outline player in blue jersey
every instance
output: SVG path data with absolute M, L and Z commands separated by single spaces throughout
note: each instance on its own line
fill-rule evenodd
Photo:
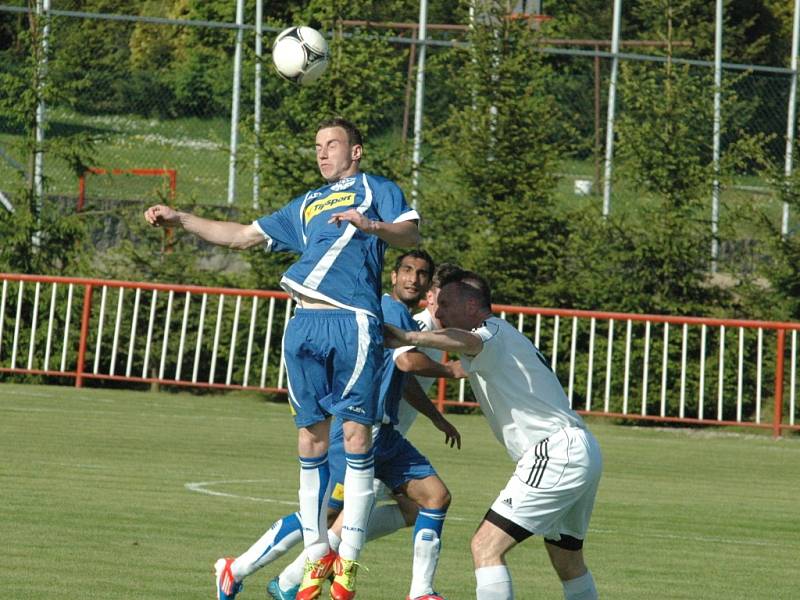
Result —
M 377 426 L 374 438 L 376 462 L 376 478 L 394 492 L 397 503 L 377 506 L 368 524 L 367 540 L 375 539 L 406 526 L 414 525 L 414 556 L 409 598 L 424 600 L 441 599 L 433 590 L 433 580 L 439 555 L 441 531 L 450 498 L 449 492 L 429 462 L 403 437 L 412 420 L 405 417 L 401 425 L 399 412 L 407 404 L 426 415 L 445 435 L 445 443 L 460 445 L 460 436 L 436 409 L 411 373 L 421 376 L 465 376 L 458 362 L 443 365 L 410 348 L 384 351 L 384 369 L 381 383 L 382 423 Z M 426 280 L 433 265 L 428 253 L 412 251 L 399 257 L 392 272 L 392 293 L 383 295 L 384 321 L 403 328 L 420 329 L 408 310 L 418 304 Z M 293 600 L 302 574 L 302 554 L 269 583 L 268 594 L 276 600 Z M 341 430 L 335 423 L 330 446 L 331 480 L 335 482 L 330 503 L 332 514 L 341 510 L 343 464 Z M 341 523 L 337 520 L 329 532 L 332 547 L 338 546 Z M 248 551 L 253 557 L 269 555 L 276 558 L 279 554 L 273 549 L 262 545 L 259 551 Z M 286 545 L 279 532 L 270 538 L 270 543 L 281 549 Z M 408 402 L 400 401 L 403 395 Z
M 145 211 L 145 220 L 153 226 L 179 226 L 210 243 L 240 249 L 263 245 L 268 250 L 298 253 L 299 259 L 284 273 L 280 285 L 294 297 L 298 307 L 284 334 L 284 352 L 288 376 L 289 397 L 295 411 L 300 465 L 300 512 L 308 560 L 298 599 L 309 600 L 319 597 L 322 583 L 332 571 L 336 572 L 330 596 L 336 600 L 351 600 L 355 595 L 356 561 L 364 541 L 367 522 L 374 498 L 373 485 L 374 467 L 371 428 L 377 416 L 378 385 L 383 351 L 379 283 L 387 246 L 410 247 L 419 243 L 418 213 L 407 205 L 401 189 L 389 179 L 362 172 L 359 167 L 363 150 L 361 132 L 350 122 L 337 118 L 321 123 L 315 141 L 317 165 L 327 184 L 298 197 L 274 213 L 247 224 L 209 220 L 159 204 Z M 327 457 L 331 416 L 342 419 L 346 460 L 346 490 L 342 542 L 337 556 L 328 545 L 326 511 L 330 472 Z M 242 587 L 231 567 L 234 559 L 226 558 L 215 563 L 218 600 L 231 600 Z
M 393 488 L 410 486 L 414 500 L 404 495 L 393 496 L 396 503 L 375 506 L 367 526 L 367 540 L 376 539 L 401 528 L 419 523 L 414 536 L 419 539 L 420 553 L 415 556 L 412 579 L 412 597 L 426 598 L 426 592 L 431 591 L 440 531 L 434 530 L 435 536 L 424 529 L 425 515 L 418 517 L 420 505 L 436 514 L 449 504 L 449 493 L 426 459 L 422 457 L 403 439 L 399 438 L 385 426 L 383 435 L 375 436 L 376 480 L 384 479 Z M 424 292 L 435 306 L 436 288 L 432 295 L 427 287 L 433 263 L 427 253 L 413 251 L 399 257 L 392 274 L 392 294 L 382 297 L 386 321 L 415 328 L 415 324 L 408 321 L 408 307 L 416 306 Z M 245 552 L 236 558 L 231 568 L 240 580 L 279 558 L 302 537 L 300 516 L 295 512 L 279 519 Z M 388 402 L 389 414 L 395 415 L 409 403 L 399 401 L 398 384 L 402 378 L 401 372 L 425 374 L 432 377 L 464 375 L 459 363 L 453 362 L 443 365 L 415 352 L 388 352 L 384 360 L 393 364 L 383 371 L 381 390 L 395 394 L 394 399 Z M 341 511 L 345 464 L 341 423 L 336 419 L 329 451 L 332 496 L 328 505 L 331 523 Z M 294 600 L 303 577 L 305 557 L 305 551 L 268 585 L 268 594 L 278 600 Z M 460 443 L 458 433 L 435 409 L 423 391 L 405 386 L 407 396 L 419 410 L 433 420 L 445 433 L 445 442 Z M 339 547 L 341 526 L 338 522 L 328 534 L 332 547 Z M 400 424 L 393 424 L 392 429 L 404 435 L 413 420 L 406 415 Z

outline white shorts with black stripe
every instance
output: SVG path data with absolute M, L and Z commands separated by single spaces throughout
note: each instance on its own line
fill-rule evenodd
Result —
M 582 541 L 586 535 L 602 470 L 602 459 L 598 443 L 590 431 L 568 426 L 530 448 L 518 462 L 514 474 L 492 505 L 490 510 L 530 533 L 540 535 L 549 540 L 559 541 L 563 534 Z

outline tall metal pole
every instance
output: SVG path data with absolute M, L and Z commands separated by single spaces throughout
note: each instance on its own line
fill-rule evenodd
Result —
M 796 109 L 798 74 L 798 46 L 800 34 L 800 0 L 795 0 L 794 6 L 791 60 L 791 71 L 790 90 L 787 117 L 787 126 L 785 160 L 785 174 L 786 178 L 791 176 L 793 169 L 793 148 L 796 125 Z M 787 237 L 789 230 L 789 204 L 784 200 L 783 204 L 781 233 L 783 237 Z
M 716 0 L 715 35 L 714 93 L 713 138 L 713 153 L 712 157 L 714 176 L 712 190 L 712 204 L 711 227 L 712 236 L 711 257 L 711 272 L 716 274 L 719 249 L 718 244 L 720 184 L 719 180 L 720 160 L 721 108 L 722 60 L 723 0 Z
M 420 0 L 418 39 L 420 43 L 419 56 L 417 66 L 417 74 L 414 125 L 414 137 L 412 161 L 412 207 L 417 208 L 417 203 L 419 179 L 419 167 L 421 160 L 422 124 L 424 97 L 425 75 L 426 46 L 427 14 L 427 0 Z
M 613 162 L 614 125 L 615 115 L 615 103 L 618 74 L 620 25 L 621 17 L 621 0 L 614 0 L 613 11 L 612 38 L 611 51 L 613 56 L 610 80 L 609 84 L 607 117 L 603 199 L 603 216 L 607 217 L 610 212 L 611 198 L 611 185 Z
M 37 228 L 33 238 L 34 247 L 39 245 L 39 227 L 43 205 L 43 180 L 44 154 L 43 150 L 45 130 L 45 104 L 43 96 L 45 80 L 47 69 L 49 34 L 49 13 L 51 5 L 50 0 L 37 0 L 36 9 L 37 20 L 43 25 L 41 32 L 41 55 L 37 67 L 37 82 L 38 102 L 35 120 L 35 140 L 33 174 L 33 185 L 36 207 Z
M 263 0 L 256 0 L 256 21 L 255 28 L 256 32 L 255 43 L 255 56 L 256 60 L 255 67 L 254 101 L 254 136 L 256 144 L 253 161 L 253 208 L 257 209 L 259 205 L 260 171 L 260 150 L 258 143 L 260 137 L 261 123 L 261 97 L 262 87 L 261 76 L 262 72 L 263 34 Z
M 242 56 L 243 33 L 244 17 L 244 0 L 237 0 L 236 19 L 237 28 L 234 64 L 233 87 L 232 100 L 231 119 L 230 154 L 228 184 L 228 194 L 227 201 L 229 205 L 234 202 L 236 187 L 235 177 L 236 172 L 238 137 L 238 128 L 240 93 Z

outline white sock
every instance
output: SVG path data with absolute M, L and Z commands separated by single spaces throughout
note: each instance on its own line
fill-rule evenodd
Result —
M 376 506 L 373 510 L 367 528 L 366 539 L 369 541 L 377 539 L 398 530 L 408 526 L 398 504 L 387 504 L 386 505 Z
M 328 535 L 329 545 L 334 551 L 338 552 L 339 548 L 341 544 L 341 540 L 340 536 L 335 533 L 332 529 L 328 529 Z
M 577 578 L 562 582 L 564 593 L 565 600 L 598 600 L 598 595 L 596 589 L 594 580 L 591 572 L 587 570 L 585 574 Z
M 365 541 L 367 525 L 374 501 L 373 481 L 374 477 L 374 460 L 372 452 L 365 454 L 352 454 L 346 453 L 347 464 L 344 483 L 344 497 L 343 522 L 339 555 L 348 560 L 357 560 Z
M 329 494 L 329 466 L 326 454 L 320 457 L 310 458 L 300 458 L 300 481 L 299 498 L 301 521 L 303 525 L 303 534 L 304 544 L 308 557 L 312 560 L 317 560 L 323 557 L 328 551 L 327 524 L 327 509 Z
M 513 600 L 513 591 L 510 573 L 506 565 L 482 567 L 475 570 L 475 574 L 477 583 L 476 592 L 476 600 Z
M 276 521 L 267 532 L 244 553 L 235 559 L 230 568 L 237 582 L 248 576 L 260 568 L 283 555 L 292 547 L 302 540 L 302 528 L 298 514 L 294 513 Z
M 307 554 L 304 550 L 288 565 L 284 569 L 278 576 L 279 584 L 283 591 L 287 591 L 294 586 L 299 585 L 302 581 Z M 340 537 L 332 530 L 328 530 L 329 545 L 334 551 L 338 551 L 341 541 Z
M 285 567 L 278 577 L 280 587 L 283 591 L 287 591 L 291 588 L 298 585 L 302 582 L 307 555 L 305 549 L 288 565 Z
M 436 532 L 430 529 L 419 529 L 414 539 L 414 549 L 411 586 L 409 595 L 411 599 L 427 594 L 433 593 L 433 579 L 438 561 L 441 542 Z

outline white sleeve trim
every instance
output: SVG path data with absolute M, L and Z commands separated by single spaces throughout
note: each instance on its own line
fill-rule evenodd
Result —
M 263 230 L 258 222 L 258 220 L 254 220 L 252 223 L 265 238 L 266 246 L 266 251 L 271 251 L 273 243 L 273 239 Z
M 413 209 L 409 211 L 402 214 L 393 221 L 393 223 L 398 223 L 411 220 L 416 220 L 420 222 L 421 218 L 417 211 Z
M 413 350 L 416 348 L 413 346 L 405 346 L 394 349 L 392 356 L 393 361 L 396 361 L 399 356 L 411 350 Z

